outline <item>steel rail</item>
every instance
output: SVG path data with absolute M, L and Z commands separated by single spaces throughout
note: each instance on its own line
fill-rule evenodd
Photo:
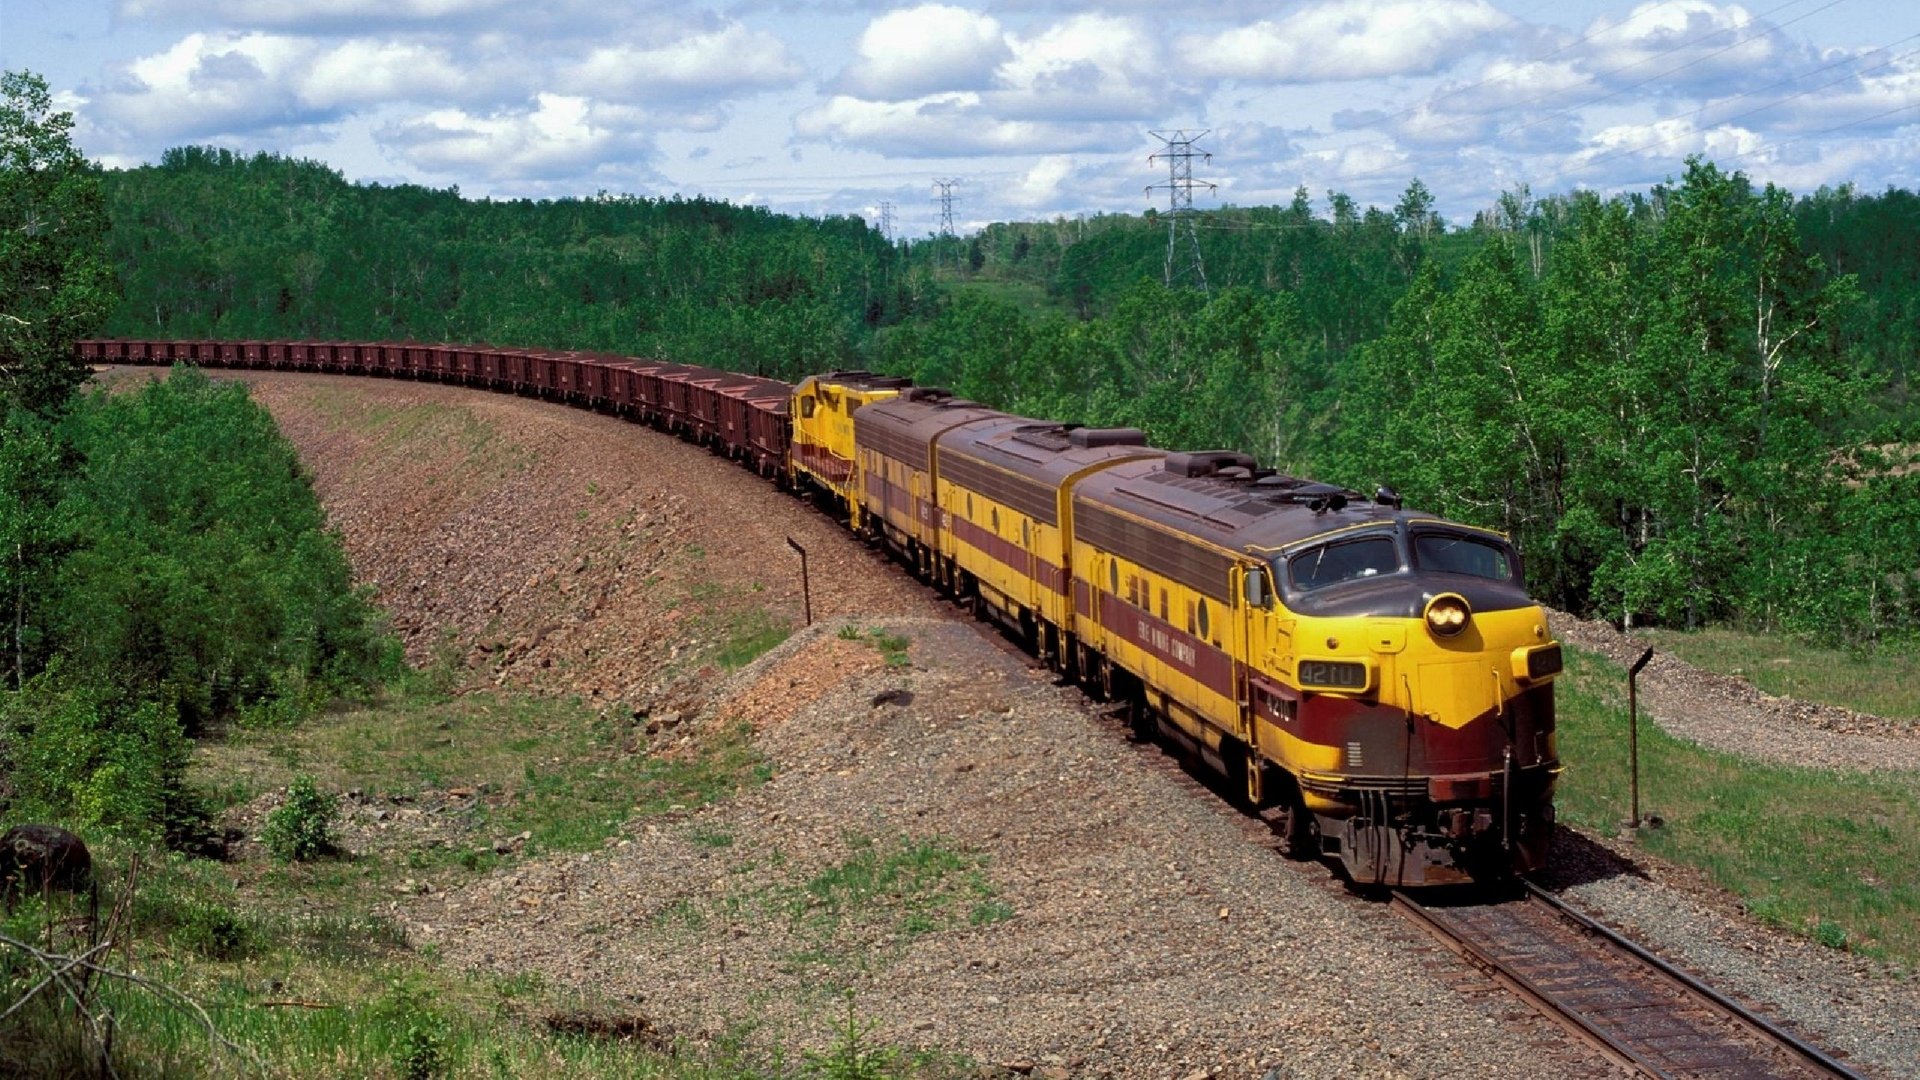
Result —
M 1675 1075 L 1614 1034 L 1592 1016 L 1530 978 L 1527 974 L 1494 954 L 1485 944 L 1442 914 L 1428 908 L 1404 892 L 1396 889 L 1391 895 L 1392 906 L 1460 956 L 1614 1062 L 1643 1076 L 1669 1078 Z M 1741 1027 L 1770 1046 L 1788 1052 L 1797 1063 L 1822 1076 L 1859 1080 L 1865 1079 L 1829 1055 L 1781 1029 L 1530 882 L 1524 882 L 1526 902 L 1540 906 L 1606 950 L 1623 957 L 1660 978 L 1680 994 Z
M 1864 1080 L 1859 1074 L 1821 1050 L 1789 1033 L 1640 946 L 1611 928 L 1591 918 L 1531 881 L 1524 881 L 1530 899 L 1548 906 L 1557 915 L 1660 974 L 1687 993 L 1712 1005 L 1729 1018 L 1798 1056 L 1803 1063 L 1827 1075 L 1855 1080 Z
M 1559 1023 L 1615 1064 L 1643 1075 L 1672 1080 L 1671 1076 L 1613 1037 L 1585 1014 L 1561 1001 L 1515 968 L 1499 959 L 1464 932 L 1455 929 L 1445 920 L 1401 890 L 1391 892 L 1391 906 L 1420 926 L 1451 950 L 1488 975 L 1547 1017 Z

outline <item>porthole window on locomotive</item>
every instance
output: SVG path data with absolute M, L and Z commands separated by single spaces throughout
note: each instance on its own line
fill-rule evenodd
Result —
M 1204 599 L 1199 599 L 1196 606 L 1196 616 L 1198 633 L 1203 638 L 1210 638 L 1209 615 L 1207 604 Z

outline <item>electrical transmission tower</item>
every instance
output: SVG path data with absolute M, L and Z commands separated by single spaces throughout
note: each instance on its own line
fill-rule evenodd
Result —
M 1190 275 L 1204 292 L 1208 289 L 1197 232 L 1196 214 L 1192 207 L 1192 196 L 1195 186 L 1203 186 L 1211 193 L 1217 186 L 1211 181 L 1193 179 L 1192 170 L 1193 161 L 1197 156 L 1203 163 L 1211 161 L 1211 154 L 1197 147 L 1196 143 L 1210 132 L 1204 130 L 1196 132 L 1179 129 L 1171 131 L 1152 131 L 1148 133 L 1164 144 L 1164 148 L 1149 157 L 1149 165 L 1165 158 L 1169 171 L 1169 180 L 1146 187 L 1148 193 L 1165 188 L 1169 197 L 1169 230 L 1163 277 L 1167 288 Z M 1190 249 L 1190 260 L 1183 262 L 1177 258 L 1179 238 L 1184 226 Z
M 954 236 L 953 205 L 956 199 L 953 189 L 961 182 L 961 178 L 950 178 L 936 179 L 932 182 L 937 190 L 936 199 L 940 206 L 940 221 L 938 235 L 949 237 Z
M 880 219 L 879 226 L 885 238 L 891 243 L 894 237 L 894 228 L 893 203 L 889 201 L 882 201 L 879 205 L 879 213 Z

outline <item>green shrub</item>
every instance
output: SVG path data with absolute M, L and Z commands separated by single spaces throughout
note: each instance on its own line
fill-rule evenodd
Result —
M 191 902 L 181 912 L 182 921 L 175 933 L 176 941 L 207 959 L 221 961 L 239 959 L 247 953 L 251 941 L 247 925 L 232 909 L 218 904 L 203 902 Z
M 268 814 L 263 840 L 274 857 L 283 861 L 309 861 L 331 853 L 335 850 L 333 830 L 338 814 L 336 797 L 320 793 L 310 776 L 300 775 L 289 786 L 286 802 Z
M 374 1028 L 387 1034 L 390 1059 L 397 1075 L 406 1080 L 434 1080 L 451 1075 L 455 1070 L 455 1057 L 447 1037 L 448 1017 L 433 1006 L 430 989 L 416 977 L 409 975 L 397 979 L 372 1005 L 368 1017 Z
M 856 1014 L 853 995 L 849 992 L 846 997 L 847 1008 L 844 1020 L 835 1023 L 835 1042 L 825 1053 L 805 1053 L 805 1075 L 811 1080 L 884 1080 L 896 1074 L 900 1054 L 895 1049 L 876 1042 L 871 1038 L 873 1023 L 860 1021 Z

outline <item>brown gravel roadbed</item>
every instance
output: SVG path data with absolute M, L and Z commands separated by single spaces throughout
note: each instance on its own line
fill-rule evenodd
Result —
M 501 685 L 583 696 L 608 708 L 684 712 L 669 742 L 710 723 L 752 722 L 773 779 L 718 806 L 629 825 L 621 841 L 598 854 L 519 861 L 458 892 L 394 899 L 394 913 L 451 962 L 499 972 L 527 971 L 618 997 L 677 1038 L 701 1040 L 755 1021 L 759 1038 L 819 1047 L 844 1004 L 826 988 L 851 985 L 859 1012 L 890 1042 L 959 1051 L 1000 1075 L 1150 1077 L 1607 1076 L 1605 1065 L 1377 904 L 1345 895 L 1324 866 L 1281 860 L 1242 817 L 1066 690 L 991 641 L 813 511 L 711 454 L 614 419 L 537 402 L 432 384 L 253 372 L 243 375 L 301 450 L 361 577 L 375 584 L 417 659 L 448 652 Z M 1647 935 L 1881 1076 L 1920 1075 L 1916 1025 L 1871 1021 L 1920 1015 L 1915 986 L 1849 957 L 1781 937 L 1622 852 L 1569 836 L 1563 884 L 1602 915 Z M 929 842 L 960 858 L 978 893 L 1005 907 L 976 920 L 963 901 L 914 925 L 882 902 L 826 919 L 807 906 L 805 884 L 870 852 Z M 755 610 L 797 625 L 800 592 L 788 535 L 810 549 L 817 625 L 726 680 L 707 654 L 716 625 Z M 890 667 L 868 643 L 837 637 L 833 619 L 910 638 L 910 665 Z

